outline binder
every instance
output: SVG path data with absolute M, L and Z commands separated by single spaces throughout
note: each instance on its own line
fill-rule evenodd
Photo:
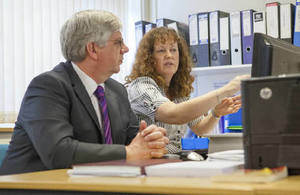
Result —
M 199 61 L 200 59 L 200 50 L 198 32 L 198 19 L 197 14 L 190 14 L 188 18 L 189 24 L 189 28 L 190 52 L 191 58 L 193 62 L 193 63 L 196 67 L 200 67 Z
M 239 11 L 235 11 L 237 12 L 231 12 L 230 15 L 230 32 L 231 50 L 231 64 L 234 65 L 238 65 L 242 64 L 242 50 L 241 31 L 241 12 Z
M 224 133 L 229 133 L 236 132 L 234 133 L 242 132 L 243 127 L 242 124 L 242 107 L 238 112 L 230 114 L 224 116 Z
M 189 22 L 189 45 L 192 46 L 198 45 L 199 41 L 198 32 L 198 21 L 197 14 L 192 14 L 191 16 L 190 14 L 188 18 Z
M 175 21 L 173 22 L 172 22 L 168 24 L 167 25 L 168 28 L 172 28 L 180 35 L 184 38 L 188 46 L 189 44 L 189 26 L 187 24 Z
M 293 29 L 294 21 L 295 7 L 293 4 L 289 3 L 287 4 L 281 4 L 280 7 L 280 38 L 290 43 L 292 43 L 293 37 Z
M 209 13 L 205 12 L 203 13 L 193 14 L 189 16 L 189 22 L 190 42 L 190 51 L 193 63 L 194 63 L 196 67 L 205 67 L 210 65 L 209 60 L 210 56 L 209 55 L 209 19 L 208 14 Z
M 262 12 L 255 12 L 253 15 L 253 25 L 254 33 L 261 33 L 266 34 L 266 15 L 264 11 L 260 11 Z
M 280 3 L 276 2 L 271 2 L 273 3 L 267 3 L 266 6 L 266 12 L 267 30 L 267 35 L 268 35 L 275 38 L 280 38 Z
M 156 27 L 156 24 L 154 23 L 148 23 L 150 24 L 146 24 L 145 27 L 145 33 L 149 32 L 151 29 Z
M 163 26 L 167 27 L 167 25 L 171 23 L 176 22 L 176 21 L 170 19 L 164 18 L 158 18 L 160 19 L 156 19 L 156 27 L 163 27 Z
M 297 0 L 296 5 L 295 12 L 295 16 L 294 31 L 293 44 L 296 46 L 300 47 L 300 0 Z
M 141 20 L 136 22 L 135 23 L 135 34 L 136 46 L 137 48 L 140 41 L 145 33 L 145 25 L 151 23 L 146 21 Z
M 252 63 L 253 45 L 253 37 L 254 39 L 253 32 L 253 16 L 254 10 L 250 9 L 251 10 L 245 10 L 241 11 L 242 19 L 242 24 L 241 22 L 242 28 L 242 44 L 243 52 L 242 50 L 243 56 L 243 64 L 250 64 Z
M 205 13 L 199 13 L 197 17 L 198 17 L 198 28 L 199 46 L 199 63 L 201 67 L 210 66 L 210 56 L 209 37 L 209 13 L 207 12 L 203 12 Z
M 219 11 L 212 11 L 214 12 L 209 12 L 209 27 L 210 31 L 209 35 L 210 43 L 210 58 L 211 66 L 213 66 L 226 65 L 231 64 L 230 43 L 229 27 L 229 14 L 225 12 Z

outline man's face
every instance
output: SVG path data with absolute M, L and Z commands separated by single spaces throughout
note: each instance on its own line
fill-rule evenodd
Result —
M 124 44 L 121 32 L 118 31 L 113 33 L 109 39 L 104 47 L 99 48 L 100 51 L 98 60 L 102 70 L 108 74 L 113 75 L 111 74 L 118 73 L 120 70 L 120 65 L 123 61 L 123 55 L 129 51 L 128 47 Z

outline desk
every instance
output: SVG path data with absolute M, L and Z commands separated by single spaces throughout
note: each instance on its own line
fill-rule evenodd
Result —
M 225 183 L 216 183 L 210 182 L 209 178 L 174 178 L 152 177 L 135 177 L 131 178 L 117 177 L 70 177 L 66 174 L 67 169 L 63 169 L 59 170 L 55 170 L 29 173 L 4 176 L 0 176 L 0 194 L 4 194 L 9 192 L 12 194 L 93 194 L 111 194 L 108 192 L 124 194 L 128 193 L 137 194 L 214 194 L 223 195 L 227 194 L 233 195 L 237 194 L 250 195 L 259 194 L 263 195 L 270 194 L 285 194 L 289 195 L 294 194 L 300 194 L 300 176 L 293 176 L 286 179 L 268 184 Z
M 0 123 L 0 132 L 13 132 L 14 124 L 12 123 Z
M 275 182 L 274 182 L 267 184 L 256 185 L 255 188 L 255 194 L 260 195 L 299 195 L 300 193 L 300 175 L 298 176 L 289 176 L 288 178 Z
M 46 171 L 6 176 L 0 176 L 0 190 L 0 194 L 4 194 L 1 190 L 6 189 L 15 189 L 38 190 L 60 190 L 61 192 L 66 191 L 86 191 L 83 193 L 90 192 L 118 192 L 123 194 L 125 193 L 172 194 L 234 194 L 253 194 L 252 187 L 249 185 L 239 185 L 212 183 L 206 178 L 176 178 L 142 177 L 125 178 L 123 177 L 69 177 L 66 172 L 66 168 L 61 170 Z

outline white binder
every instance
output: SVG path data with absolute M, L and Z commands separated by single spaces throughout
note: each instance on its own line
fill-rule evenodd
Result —
M 235 11 L 237 12 L 231 12 L 230 15 L 230 31 L 231 49 L 231 59 L 232 65 L 238 65 L 242 64 L 242 50 L 241 31 L 241 16 L 240 11 Z
M 260 11 L 262 12 L 254 12 L 253 17 L 253 23 L 254 33 L 261 33 L 266 34 L 266 15 L 264 11 Z
M 289 42 L 292 43 L 293 33 L 294 17 L 294 13 L 295 7 L 293 4 L 287 3 L 289 4 L 281 4 L 280 7 L 280 38 Z
M 266 6 L 266 12 L 267 30 L 267 35 L 268 35 L 275 38 L 280 38 L 280 30 L 279 32 L 280 24 L 280 8 L 279 10 L 280 3 L 276 2 L 271 2 L 273 3 L 267 3 Z

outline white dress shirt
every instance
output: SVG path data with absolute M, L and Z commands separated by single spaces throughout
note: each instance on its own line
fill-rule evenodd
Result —
M 102 126 L 102 121 L 101 112 L 99 107 L 99 103 L 97 98 L 94 94 L 95 90 L 97 89 L 98 85 L 98 84 L 84 72 L 75 64 L 72 62 L 71 62 L 75 71 L 79 77 L 87 91 L 90 98 L 93 106 L 96 112 L 100 126 L 101 128 Z M 100 85 L 102 86 L 105 91 L 104 83 L 102 83 Z

